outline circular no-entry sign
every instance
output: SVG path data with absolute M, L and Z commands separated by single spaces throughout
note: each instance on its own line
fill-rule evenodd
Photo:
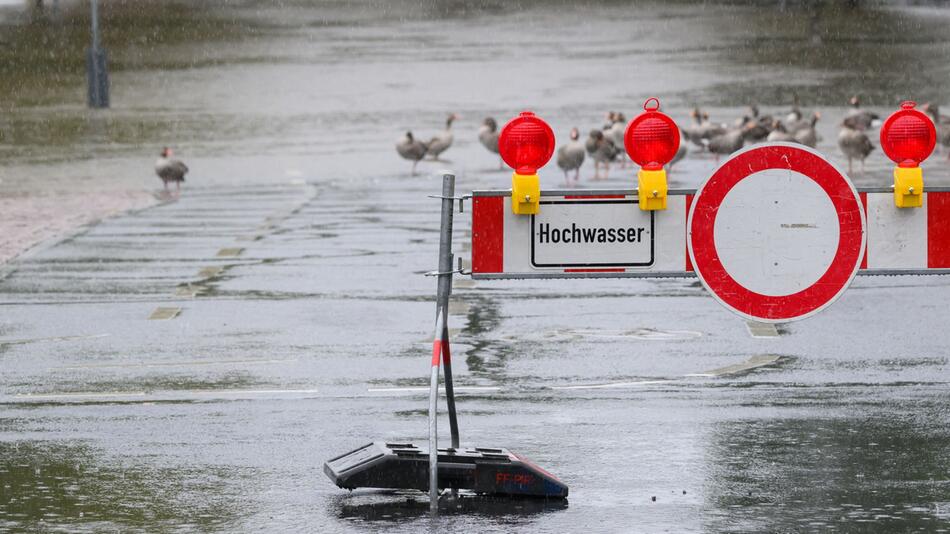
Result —
M 745 318 L 765 322 L 785 322 L 805 318 L 827 307 L 843 293 L 859 269 L 865 248 L 865 215 L 858 192 L 844 174 L 815 150 L 792 143 L 770 143 L 750 147 L 736 153 L 721 165 L 699 189 L 692 201 L 687 224 L 687 244 L 693 267 L 705 287 L 724 306 Z

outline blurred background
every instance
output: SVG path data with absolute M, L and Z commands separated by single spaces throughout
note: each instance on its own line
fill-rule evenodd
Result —
M 373 439 L 424 443 L 435 280 L 421 275 L 437 266 L 439 169 L 454 169 L 458 192 L 511 186 L 511 174 L 484 145 L 486 117 L 501 125 L 527 107 L 551 123 L 560 147 L 577 127 L 580 141 L 632 118 L 653 95 L 689 136 L 686 154 L 669 172 L 671 187 L 696 187 L 734 147 L 694 129 L 748 132 L 805 121 L 817 149 L 848 171 L 843 133 L 871 148 L 863 166 L 856 159 L 851 177 L 858 185 L 890 185 L 893 164 L 880 152 L 877 123 L 906 99 L 950 107 L 950 5 L 946 2 L 814 0 L 711 1 L 99 0 L 99 29 L 111 79 L 108 109 L 87 106 L 86 53 L 92 42 L 90 0 L 0 0 L 0 471 L 0 531 L 137 531 L 660 532 L 936 531 L 950 528 L 950 428 L 945 277 L 858 277 L 846 295 L 818 319 L 773 328 L 764 336 L 720 307 L 695 279 L 482 282 L 457 276 L 449 312 L 463 443 L 504 446 L 525 454 L 571 485 L 570 503 L 473 500 L 432 521 L 423 495 L 344 492 L 323 476 L 322 462 Z M 634 187 L 636 169 L 615 157 L 606 180 L 593 182 L 594 162 L 588 153 L 574 187 Z M 395 149 L 409 131 L 421 141 L 452 138 L 440 161 L 404 159 Z M 179 193 L 165 190 L 154 166 L 165 146 L 191 168 Z M 943 145 L 923 164 L 927 185 L 950 185 L 950 147 Z M 471 249 L 469 209 L 456 217 L 456 253 L 467 260 Z M 544 188 L 563 187 L 566 178 L 553 160 L 540 174 Z M 772 357 L 762 368 L 717 374 L 761 354 Z M 842 126 L 857 115 L 870 118 L 860 129 Z M 744 132 L 737 144 L 764 141 Z

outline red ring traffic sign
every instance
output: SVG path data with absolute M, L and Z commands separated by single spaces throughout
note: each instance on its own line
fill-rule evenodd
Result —
M 808 317 L 824 309 L 837 299 L 850 284 L 859 269 L 865 248 L 865 215 L 858 192 L 848 178 L 818 152 L 803 145 L 787 143 L 770 143 L 752 146 L 736 153 L 721 165 L 699 189 L 692 201 L 687 224 L 687 245 L 693 268 L 708 291 L 724 306 L 745 318 L 763 322 L 786 322 Z

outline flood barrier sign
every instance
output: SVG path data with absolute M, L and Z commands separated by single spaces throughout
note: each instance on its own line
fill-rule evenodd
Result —
M 691 263 L 706 289 L 725 307 L 747 319 L 763 322 L 786 322 L 811 316 L 833 303 L 848 287 L 862 265 L 866 241 L 865 209 L 858 191 L 844 173 L 814 149 L 789 143 L 775 143 L 750 147 L 735 153 L 702 184 L 692 200 L 687 229 Z
M 654 212 L 637 209 L 637 200 L 629 198 L 607 200 L 582 200 L 572 199 L 541 201 L 539 214 L 532 216 L 531 266 L 535 267 L 572 268 L 624 267 L 647 267 L 654 263 Z

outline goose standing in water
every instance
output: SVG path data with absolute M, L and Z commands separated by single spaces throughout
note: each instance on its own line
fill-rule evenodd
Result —
M 821 116 L 819 112 L 815 111 L 809 121 L 807 126 L 799 129 L 793 133 L 794 140 L 799 143 L 815 149 L 818 139 L 816 125 Z
M 709 119 L 709 114 L 700 110 L 697 106 L 689 113 L 693 121 L 692 125 L 682 130 L 686 137 L 695 145 L 700 148 L 705 149 L 710 139 L 726 132 L 725 126 L 713 123 Z
M 605 135 L 613 142 L 614 146 L 619 148 L 624 146 L 624 135 L 627 123 L 625 116 L 622 112 L 610 112 L 608 115 L 609 126 L 605 130 Z M 619 155 L 621 162 L 620 167 L 626 169 L 628 157 L 623 149 Z
M 796 102 L 793 106 L 791 110 L 786 116 L 784 122 L 787 129 L 792 129 L 791 125 L 797 124 L 803 119 L 803 115 L 801 110 L 799 107 L 796 98 Z
M 741 149 L 744 145 L 746 132 L 750 129 L 751 125 L 748 124 L 742 127 L 730 129 L 709 139 L 706 145 L 709 151 L 716 155 L 716 161 L 718 165 L 720 155 L 728 155 Z
M 853 119 L 853 125 L 857 128 L 863 130 L 867 130 L 877 126 L 880 121 L 879 115 L 866 109 L 860 108 L 860 100 L 858 96 L 854 96 L 849 99 L 849 104 L 852 108 L 847 113 L 846 118 Z
M 794 135 L 799 131 L 812 127 L 812 120 L 815 116 L 805 117 L 801 111 L 801 110 L 796 107 L 786 118 L 784 125 L 787 132 Z
M 864 162 L 866 158 L 874 148 L 864 130 L 859 124 L 860 120 L 853 116 L 845 118 L 842 122 L 842 127 L 838 137 L 838 146 L 848 159 L 849 170 L 849 174 L 853 174 L 853 159 L 860 159 L 862 174 L 864 171 Z
M 927 103 L 922 106 L 923 111 L 931 115 L 937 131 L 937 143 L 946 149 L 950 149 L 950 117 L 942 117 L 937 104 Z M 948 150 L 948 160 L 950 160 L 950 150 Z
M 413 162 L 412 166 L 411 175 L 415 176 L 417 163 L 424 158 L 427 152 L 427 145 L 414 137 L 411 131 L 407 131 L 396 143 L 396 149 L 400 156 Z
M 601 179 L 600 174 L 600 165 L 603 164 L 605 170 L 603 179 L 607 179 L 609 172 L 609 163 L 615 159 L 619 151 L 608 137 L 606 137 L 603 131 L 598 129 L 592 129 L 585 144 L 586 151 L 593 158 L 595 165 L 595 173 L 593 179 L 596 180 Z
M 710 141 L 714 138 L 719 137 L 728 133 L 727 128 L 721 124 L 711 123 L 708 112 L 703 112 L 701 116 L 702 120 L 700 127 L 700 135 L 701 141 L 700 146 L 707 148 Z
M 683 133 L 689 141 L 693 143 L 700 148 L 704 147 L 703 140 L 703 134 L 702 115 L 701 111 L 697 106 L 689 113 L 693 123 L 691 125 L 685 128 L 681 128 Z
M 185 181 L 185 176 L 189 170 L 185 164 L 179 160 L 173 158 L 173 151 L 168 147 L 164 147 L 158 159 L 155 164 L 155 172 L 163 182 L 164 187 L 167 192 L 169 182 L 175 182 L 176 186 L 176 191 L 180 191 L 180 184 Z
M 431 156 L 433 160 L 439 161 L 439 156 L 451 146 L 454 140 L 454 136 L 451 129 L 452 123 L 460 117 L 454 113 L 450 113 L 447 118 L 445 128 L 446 129 L 432 137 L 428 144 L 427 154 Z
M 773 121 L 772 130 L 767 137 L 767 141 L 772 142 L 795 142 L 794 136 L 788 132 L 784 124 L 777 119 Z
M 579 170 L 585 158 L 585 147 L 579 140 L 579 131 L 576 127 L 571 129 L 569 142 L 558 149 L 556 158 L 557 166 L 564 171 L 566 184 L 571 185 L 571 181 L 568 175 L 569 171 L 574 170 L 574 184 L 579 183 Z
M 801 110 L 796 107 L 788 114 L 782 124 L 786 132 L 792 132 L 797 131 L 798 128 L 806 125 Z
M 488 117 L 484 119 L 482 126 L 479 129 L 478 137 L 480 142 L 486 149 L 495 154 L 499 154 L 499 148 L 498 144 L 499 140 L 499 134 L 497 124 L 494 118 Z M 503 161 L 499 158 L 499 169 L 503 169 Z
M 773 120 L 771 116 L 767 115 L 760 115 L 759 109 L 757 105 L 753 104 L 749 106 L 749 114 L 739 121 L 738 126 L 747 128 L 744 135 L 745 139 L 751 142 L 759 142 L 765 140 L 771 131 Z
M 676 153 L 673 158 L 666 166 L 668 171 L 671 172 L 674 165 L 683 159 L 684 159 L 688 152 L 686 135 L 681 129 L 677 128 L 680 133 L 680 143 Z
M 739 127 L 746 131 L 743 135 L 744 139 L 752 143 L 758 142 L 766 140 L 772 129 L 772 118 L 750 118 Z

